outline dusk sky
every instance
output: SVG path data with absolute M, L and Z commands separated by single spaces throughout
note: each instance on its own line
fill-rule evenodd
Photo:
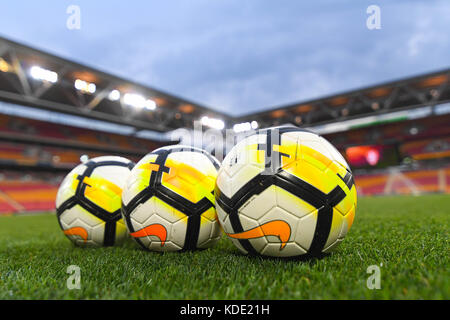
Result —
M 450 67 L 450 1 L 415 0 L 380 1 L 376 0 L 318 1 L 204 0 L 176 1 L 61 1 L 48 0 L 34 1 L 17 0 L 3 3 L 0 22 L 0 35 L 114 74 L 200 103 L 234 115 L 252 112 L 406 77 Z M 78 5 L 81 10 L 81 30 L 69 30 L 66 26 L 67 15 L 66 10 L 69 5 Z M 369 30 L 366 25 L 368 5 L 379 5 L 381 12 L 381 30 Z

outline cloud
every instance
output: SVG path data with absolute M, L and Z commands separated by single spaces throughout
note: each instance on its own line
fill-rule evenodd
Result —
M 450 28 L 450 4 L 446 1 L 393 1 L 380 0 L 382 29 L 369 31 L 366 27 L 366 9 L 371 1 L 345 1 L 338 3 L 331 1 L 308 3 L 291 1 L 281 4 L 268 1 L 196 1 L 168 3 L 160 2 L 139 2 L 132 6 L 120 1 L 109 1 L 108 5 L 79 0 L 82 11 L 82 30 L 75 32 L 65 29 L 65 8 L 71 1 L 63 1 L 44 10 L 44 5 L 29 5 L 19 10 L 13 2 L 7 6 L 18 15 L 13 19 L 11 15 L 0 22 L 0 30 L 20 40 L 78 61 L 107 71 L 233 114 L 241 114 L 366 86 L 449 66 L 450 41 L 446 33 Z

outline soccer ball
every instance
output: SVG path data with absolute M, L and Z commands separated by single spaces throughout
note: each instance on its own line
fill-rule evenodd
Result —
M 305 255 L 316 256 L 334 249 L 344 238 L 352 224 L 354 218 L 357 198 L 351 170 L 342 156 L 332 145 L 319 135 L 294 127 L 277 127 L 260 131 L 246 138 L 237 144 L 225 158 L 219 171 L 215 190 L 217 214 L 224 231 L 236 246 L 245 253 L 276 257 L 295 257 Z
M 215 182 L 220 164 L 212 155 L 201 149 L 179 145 L 161 148 L 152 152 L 141 159 L 132 171 L 123 193 L 122 214 L 132 237 L 144 248 L 157 251 L 168 251 L 191 250 L 212 247 L 221 238 L 221 230 L 216 216 L 214 192 Z
M 57 217 L 61 228 L 66 236 L 76 245 L 97 247 L 102 246 L 110 246 L 122 243 L 126 236 L 126 227 L 121 217 L 121 195 L 123 187 L 134 165 L 130 160 L 115 156 L 102 156 L 90 160 L 75 167 L 64 179 L 57 193 L 56 202 Z

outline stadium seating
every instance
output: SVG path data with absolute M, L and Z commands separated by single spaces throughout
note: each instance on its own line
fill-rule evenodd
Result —
M 26 154 L 24 146 L 19 145 L 15 144 L 4 143 L 0 143 L 0 161 L 4 163 L 15 163 L 21 165 L 32 165 L 37 163 L 38 158 L 32 154 Z
M 323 135 L 339 149 L 346 149 L 344 148 L 351 145 L 399 143 L 419 140 L 424 139 L 440 138 L 450 136 L 450 115 L 441 116 L 422 119 L 405 121 L 401 122 L 384 124 L 371 127 L 355 129 L 348 131 Z
M 49 211 L 54 209 L 54 203 L 59 183 L 67 172 L 79 163 L 81 155 L 86 155 L 91 158 L 107 155 L 121 155 L 135 162 L 139 161 L 142 155 L 161 146 L 160 144 L 144 139 L 62 125 L 7 115 L 0 115 L 0 214 L 7 214 L 21 212 Z M 66 170 L 62 175 L 53 169 Z M 46 174 L 40 173 L 42 170 L 46 170 Z M 23 173 L 24 168 L 28 171 Z
M 13 134 L 22 137 L 40 137 L 62 143 L 69 142 L 81 145 L 96 147 L 103 147 L 114 148 L 136 152 L 149 152 L 160 146 L 158 144 L 148 140 L 139 138 L 103 132 L 51 123 L 0 114 L 0 133 Z
M 17 143 L 1 142 L 0 140 L 0 164 L 12 164 L 29 166 L 36 165 L 44 165 L 54 167 L 65 167 L 70 168 L 78 164 L 82 155 L 86 155 L 91 158 L 107 155 L 111 153 L 106 153 L 89 151 L 68 149 L 53 147 L 42 147 L 38 145 L 34 145 Z M 127 155 L 124 156 L 135 162 L 139 160 L 139 157 Z
M 450 137 L 445 137 L 440 139 L 427 139 L 409 142 L 405 143 L 400 146 L 400 151 L 405 155 L 409 156 L 415 160 L 435 159 L 438 158 L 450 157 Z
M 55 199 L 59 183 L 62 179 L 62 176 L 56 175 L 50 178 L 32 173 L 28 173 L 24 175 L 16 172 L 3 171 L 1 175 L 0 184 L 0 213 L 4 214 L 20 212 L 28 212 L 49 211 L 54 209 L 55 203 Z
M 158 143 L 144 139 L 44 122 L 22 118 L 0 115 L 0 134 L 3 138 L 0 142 L 0 214 L 23 212 L 48 211 L 54 209 L 54 201 L 59 184 L 66 172 L 80 162 L 80 155 L 86 155 L 91 158 L 109 154 L 122 154 L 131 160 L 137 162 L 143 154 L 159 147 Z M 345 155 L 347 147 L 371 144 L 375 146 L 395 146 L 400 158 L 410 158 L 416 164 L 426 162 L 428 167 L 419 166 L 416 170 L 411 166 L 400 169 L 398 160 L 387 169 L 355 168 L 355 181 L 359 195 L 410 194 L 417 194 L 435 192 L 450 193 L 450 167 L 447 162 L 450 157 L 450 115 L 432 118 L 388 124 L 325 135 Z M 36 172 L 31 168 L 47 168 L 46 174 Z M 57 173 L 52 169 L 66 170 L 62 173 Z M 36 143 L 36 138 L 45 143 Z M 27 168 L 28 172 L 22 173 L 23 168 Z M 7 171 L 14 166 L 15 170 Z
M 392 170 L 390 172 L 356 175 L 355 182 L 357 189 L 359 195 L 374 195 L 397 194 L 409 194 L 418 195 L 424 193 L 432 193 L 437 192 L 446 193 L 450 193 L 450 167 L 439 169 L 431 169 L 411 170 L 403 171 L 390 169 Z
M 16 210 L 14 207 L 13 207 L 2 193 L 0 193 L 0 215 L 11 214 L 17 211 Z

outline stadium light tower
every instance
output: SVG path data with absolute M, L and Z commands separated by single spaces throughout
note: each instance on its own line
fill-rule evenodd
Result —
M 115 89 L 116 90 L 113 90 L 109 93 L 108 98 L 111 101 L 117 101 L 119 100 L 121 96 L 120 91 Z
M 4 60 L 5 59 L 0 58 L 0 71 L 3 72 L 9 72 L 11 69 L 10 65 Z
M 152 111 L 156 109 L 156 102 L 150 99 L 147 99 L 141 95 L 138 94 L 128 93 L 124 95 L 124 103 L 128 105 L 136 108 L 150 110 Z
M 38 66 L 33 66 L 30 70 L 30 74 L 34 79 L 43 81 L 47 81 L 52 83 L 56 83 L 58 80 L 58 75 L 56 72 L 49 70 L 43 68 Z
M 152 111 L 156 109 L 156 102 L 150 99 L 147 99 L 144 106 L 145 109 L 150 110 Z
M 80 79 L 76 79 L 74 83 L 75 88 L 80 91 L 92 94 L 95 93 L 96 89 L 96 85 L 93 83 L 89 83 L 85 81 Z
M 234 132 L 237 133 L 253 130 L 257 129 L 259 126 L 258 122 L 256 121 L 250 121 L 252 122 L 247 122 L 235 124 L 233 127 Z
M 224 121 L 214 118 L 210 118 L 207 116 L 205 116 L 201 118 L 201 122 L 203 126 L 204 125 L 214 129 L 220 130 L 224 129 L 225 125 Z

